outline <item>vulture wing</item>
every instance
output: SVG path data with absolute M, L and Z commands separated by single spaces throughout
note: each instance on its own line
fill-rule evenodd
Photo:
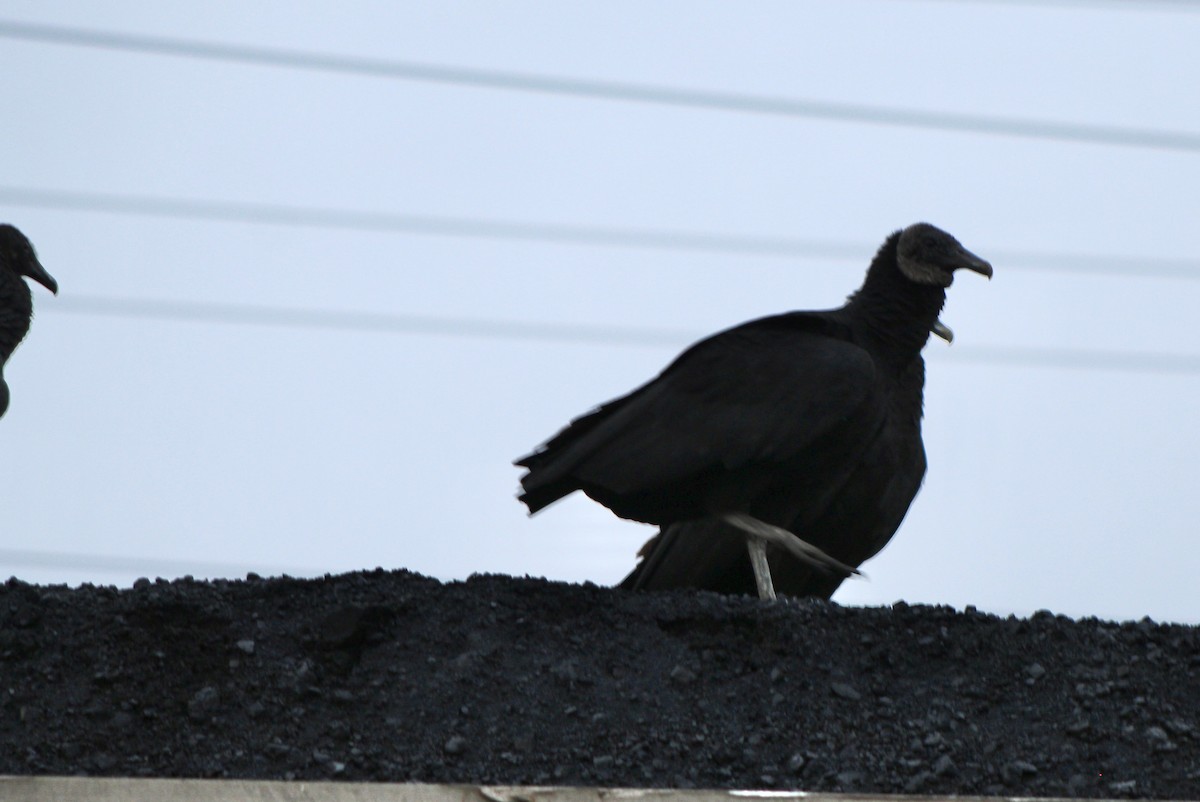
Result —
M 886 403 L 872 358 L 822 313 L 797 312 L 755 320 L 708 338 L 692 346 L 650 383 L 575 420 L 552 439 L 515 463 L 527 468 L 520 499 L 534 512 L 579 488 L 623 517 L 655 523 L 668 523 L 726 511 L 745 511 L 768 520 L 779 517 L 753 508 L 756 502 L 783 481 L 800 481 L 799 496 L 827 496 L 877 430 L 886 416 Z

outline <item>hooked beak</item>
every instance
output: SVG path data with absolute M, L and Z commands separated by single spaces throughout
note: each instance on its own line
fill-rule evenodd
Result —
M 960 248 L 957 261 L 956 268 L 965 268 L 991 279 L 993 275 L 992 265 L 987 261 L 977 256 L 964 248 Z M 949 344 L 953 342 L 954 335 L 951 329 L 938 318 L 932 327 L 931 332 L 944 340 Z
M 993 269 L 990 263 L 963 248 L 958 255 L 960 262 L 956 267 L 965 268 L 985 276 L 990 280 L 993 275 Z
M 44 268 L 36 258 L 21 272 L 26 276 L 42 285 L 56 295 L 58 291 L 58 286 L 57 282 Z

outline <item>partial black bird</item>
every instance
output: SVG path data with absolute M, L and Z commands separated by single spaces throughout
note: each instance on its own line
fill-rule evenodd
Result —
M 956 268 L 965 268 L 992 277 L 992 265 L 965 249 L 953 236 L 921 222 L 889 235 L 872 262 L 862 286 L 841 308 L 824 311 L 797 311 L 754 320 L 706 338 L 691 346 L 651 382 L 582 416 L 515 464 L 526 468 L 519 497 L 532 514 L 578 489 L 622 517 L 659 525 L 663 530 L 641 550 L 642 561 L 621 585 L 641 589 L 694 587 L 773 598 L 776 594 L 829 596 L 862 562 L 879 551 L 897 529 L 921 483 L 926 466 L 921 430 L 924 365 L 921 352 L 932 331 L 949 340 L 952 334 L 938 319 Z
M 22 277 L 27 277 L 41 284 L 57 295 L 58 284 L 41 265 L 29 240 L 15 226 L 0 223 L 0 418 L 6 412 L 9 401 L 9 390 L 3 376 L 3 368 L 9 357 L 28 332 L 32 315 L 32 299 L 29 287 Z

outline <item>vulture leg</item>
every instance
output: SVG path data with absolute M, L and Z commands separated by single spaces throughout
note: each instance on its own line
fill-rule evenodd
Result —
M 769 542 L 784 548 L 801 561 L 812 566 L 825 573 L 838 572 L 846 575 L 861 574 L 858 570 L 847 565 L 830 556 L 820 549 L 804 541 L 788 530 L 764 522 L 745 513 L 731 513 L 721 516 L 725 522 L 744 532 L 760 598 L 773 599 L 775 595 L 766 556 L 765 545 Z
M 934 324 L 931 330 L 933 334 L 945 340 L 948 344 L 952 344 L 954 337 L 953 331 L 939 319 L 937 319 Z
M 762 539 L 755 537 L 747 537 L 746 542 L 758 592 L 760 599 L 766 599 L 773 600 L 777 598 L 773 585 L 773 581 L 768 563 L 765 543 Z

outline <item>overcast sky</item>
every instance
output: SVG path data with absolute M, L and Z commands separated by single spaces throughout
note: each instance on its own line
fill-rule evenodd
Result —
M 919 219 L 938 224 L 995 265 L 995 280 L 959 275 L 943 316 L 958 340 L 927 346 L 926 483 L 894 541 L 834 598 L 844 604 L 939 603 L 993 610 L 1200 622 L 1200 449 L 1197 305 L 1200 301 L 1200 4 L 1137 2 L 613 2 L 8 2 L 0 16 L 0 71 L 6 78 L 0 134 L 0 218 L 23 229 L 62 288 L 57 299 L 35 286 L 36 321 L 5 370 L 13 400 L 0 428 L 0 574 L 37 582 L 128 584 L 140 576 L 312 575 L 384 566 L 453 579 L 487 571 L 609 584 L 623 577 L 652 528 L 620 520 L 584 497 L 568 499 L 530 520 L 513 497 L 519 472 L 509 464 L 578 414 L 647 380 L 694 338 L 765 313 L 840 305 L 887 234 Z M 627 86 L 659 89 L 640 100 L 621 99 Z

